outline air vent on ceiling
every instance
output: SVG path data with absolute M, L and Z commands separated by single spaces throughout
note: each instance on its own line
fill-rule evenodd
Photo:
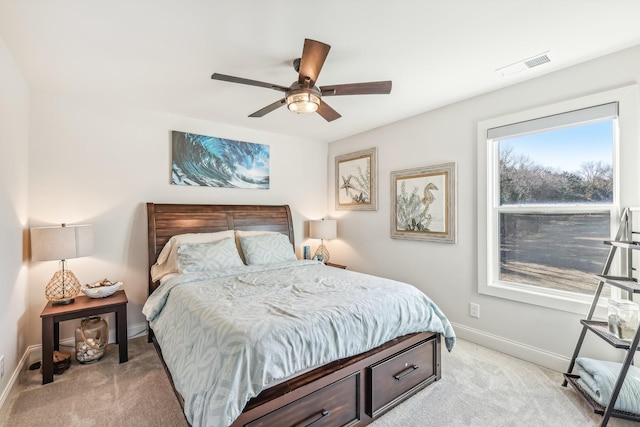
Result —
M 541 54 L 531 57 L 510 65 L 495 70 L 500 73 L 504 76 L 510 75 L 530 69 L 550 62 L 551 60 L 550 52 L 547 51 Z

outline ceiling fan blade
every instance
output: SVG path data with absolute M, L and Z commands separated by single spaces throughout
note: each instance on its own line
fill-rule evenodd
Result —
M 310 88 L 314 86 L 317 80 L 331 46 L 311 39 L 305 39 L 303 49 L 300 65 L 298 83 L 303 84 L 308 77 L 309 81 Z
M 290 91 L 288 87 L 278 85 L 259 81 L 248 79 L 232 76 L 216 73 L 211 76 L 212 79 L 217 80 L 248 85 L 262 87 L 279 91 L 285 92 Z
M 390 94 L 392 86 L 392 81 L 380 81 L 377 82 L 356 83 L 326 86 L 319 87 L 323 97 L 324 96 L 354 95 L 377 94 Z
M 330 122 L 337 119 L 341 117 L 342 116 L 325 102 L 323 101 L 322 100 L 318 108 L 317 113 L 323 117 L 326 121 Z
M 282 99 L 277 101 L 255 112 L 248 116 L 249 117 L 261 117 L 269 113 L 286 104 L 286 100 L 284 98 Z

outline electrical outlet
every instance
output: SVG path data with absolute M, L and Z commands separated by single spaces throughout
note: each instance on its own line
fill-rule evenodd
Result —
M 474 303 L 470 303 L 469 306 L 469 315 L 472 317 L 479 318 L 479 314 L 480 310 L 479 304 Z
M 4 355 L 0 356 L 0 379 L 2 379 L 4 375 Z

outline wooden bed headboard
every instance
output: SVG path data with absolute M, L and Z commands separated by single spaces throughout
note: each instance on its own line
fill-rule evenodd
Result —
M 148 235 L 148 250 L 149 268 L 155 263 L 160 252 L 168 240 L 176 234 L 215 232 L 229 230 L 254 230 L 275 231 L 287 235 L 294 246 L 294 234 L 291 213 L 288 205 L 209 205 L 187 204 L 163 204 L 147 203 Z M 149 294 L 157 287 L 149 275 Z

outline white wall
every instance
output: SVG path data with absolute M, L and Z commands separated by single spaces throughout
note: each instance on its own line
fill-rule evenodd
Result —
M 122 280 L 129 299 L 128 322 L 130 333 L 136 333 L 146 323 L 140 309 L 147 297 L 147 228 L 145 202 L 172 203 L 289 204 L 293 214 L 297 249 L 300 255 L 304 237 L 304 221 L 309 218 L 315 219 L 326 214 L 326 145 L 209 122 L 148 111 L 137 110 L 90 100 L 68 98 L 40 93 L 31 98 L 29 210 L 29 227 L 63 223 L 92 223 L 94 227 L 96 252 L 93 256 L 69 260 L 68 265 L 83 284 L 106 277 L 113 280 Z M 170 130 L 177 130 L 270 145 L 270 163 L 271 177 L 269 190 L 254 190 L 180 186 L 170 185 Z M 57 262 L 39 262 L 31 264 L 29 276 L 29 318 L 33 321 L 29 334 L 29 344 L 40 344 L 39 314 L 45 304 L 44 287 L 57 268 Z M 66 322 L 61 331 L 61 338 L 72 337 L 74 322 Z
M 378 147 L 379 210 L 375 212 L 351 212 L 335 211 L 331 214 L 339 218 L 339 240 L 329 242 L 333 261 L 346 264 L 352 269 L 384 276 L 412 283 L 433 298 L 455 324 L 458 335 L 505 352 L 560 370 L 565 370 L 580 331 L 579 315 L 479 294 L 477 285 L 476 184 L 477 123 L 482 120 L 632 84 L 640 80 L 640 47 L 635 47 L 539 78 L 467 100 L 365 133 L 331 143 L 329 150 L 329 185 L 328 190 L 329 210 L 334 207 L 334 156 L 372 147 Z M 458 223 L 458 241 L 456 245 L 390 239 L 390 171 L 456 161 L 458 170 L 457 201 Z M 468 306 L 471 301 L 481 305 L 481 317 L 477 319 L 468 317 Z M 587 351 L 601 352 L 599 340 L 587 338 Z
M 0 37 L 0 157 L 3 161 L 0 170 L 0 292 L 0 356 L 4 355 L 4 375 L 0 380 L 0 407 L 6 397 L 5 390 L 27 346 L 30 320 L 25 314 L 28 307 L 28 291 L 26 257 L 23 242 L 23 232 L 27 223 L 28 149 L 28 88 L 4 42 Z

